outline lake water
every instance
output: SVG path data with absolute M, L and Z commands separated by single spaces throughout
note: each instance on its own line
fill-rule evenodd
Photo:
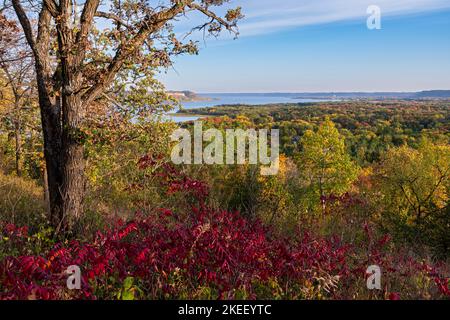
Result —
M 223 105 L 234 105 L 238 104 L 243 105 L 259 105 L 281 103 L 298 103 L 317 102 L 321 100 L 307 99 L 294 99 L 298 94 L 280 94 L 282 93 L 270 94 L 244 93 L 235 94 L 237 93 L 224 93 L 216 94 L 210 93 L 212 94 L 198 94 L 199 96 L 211 98 L 213 100 L 207 101 L 185 102 L 181 103 L 184 109 L 193 109 L 207 107 L 211 107 Z M 171 119 L 176 122 L 192 121 L 198 119 L 198 117 L 192 116 L 169 116 Z

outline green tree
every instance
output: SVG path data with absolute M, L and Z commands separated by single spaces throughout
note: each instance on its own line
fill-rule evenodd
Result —
M 301 140 L 301 145 L 302 149 L 300 153 L 296 158 L 300 178 L 305 188 L 306 202 L 307 208 L 316 207 L 318 203 L 322 202 L 322 211 L 325 211 L 325 204 L 324 197 L 331 195 L 340 195 L 348 191 L 358 174 L 358 167 L 352 161 L 346 151 L 344 138 L 340 135 L 338 130 L 330 119 L 326 119 L 319 127 L 317 131 L 307 130 Z

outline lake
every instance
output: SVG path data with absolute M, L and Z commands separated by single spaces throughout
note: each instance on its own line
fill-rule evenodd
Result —
M 297 103 L 318 102 L 322 100 L 314 99 L 294 99 L 299 94 L 287 93 L 286 94 L 280 93 L 216 93 L 218 94 L 212 93 L 208 94 L 198 94 L 198 96 L 210 98 L 213 100 L 207 101 L 183 102 L 182 105 L 184 109 L 193 109 L 205 107 L 211 107 L 223 105 L 234 105 L 238 104 L 247 105 L 258 105 L 282 103 Z M 198 119 L 198 117 L 192 116 L 173 116 L 169 115 L 169 118 L 176 122 L 192 121 Z

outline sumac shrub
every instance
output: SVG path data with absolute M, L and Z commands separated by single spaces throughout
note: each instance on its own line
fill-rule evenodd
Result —
M 369 225 L 365 227 L 367 235 L 366 248 L 346 244 L 340 236 L 320 237 L 303 232 L 287 238 L 278 236 L 258 221 L 245 219 L 239 213 L 223 211 L 208 207 L 204 200 L 208 193 L 208 187 L 202 182 L 193 180 L 185 176 L 169 165 L 165 166 L 157 173 L 168 196 L 178 193 L 185 193 L 191 200 L 190 216 L 178 215 L 173 210 L 161 209 L 151 217 L 138 214 L 133 221 L 115 221 L 110 228 L 98 231 L 94 240 L 89 242 L 74 240 L 57 243 L 50 249 L 38 255 L 21 252 L 3 258 L 0 262 L 0 299 L 9 299 L 185 299 L 328 299 L 375 298 L 385 299 L 434 298 L 449 296 L 448 280 L 442 276 L 443 269 L 417 261 L 403 254 L 393 255 L 386 249 L 390 240 L 388 236 L 375 240 Z M 365 282 L 366 278 L 365 269 L 372 264 L 378 264 L 384 271 L 383 290 L 376 294 L 368 292 Z M 29 241 L 28 229 L 7 225 L 2 230 L 2 238 L 17 245 Z M 64 272 L 72 264 L 81 268 L 81 290 L 69 290 L 66 285 L 68 275 Z M 151 158 L 144 158 L 139 165 L 144 168 L 152 163 Z M 404 284 L 406 279 L 413 279 L 411 283 Z

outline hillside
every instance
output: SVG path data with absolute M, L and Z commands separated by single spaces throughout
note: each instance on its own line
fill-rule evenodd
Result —
M 211 101 L 212 99 L 208 97 L 199 96 L 197 93 L 190 91 L 170 91 L 167 93 L 181 102 L 188 102 L 207 101 Z

